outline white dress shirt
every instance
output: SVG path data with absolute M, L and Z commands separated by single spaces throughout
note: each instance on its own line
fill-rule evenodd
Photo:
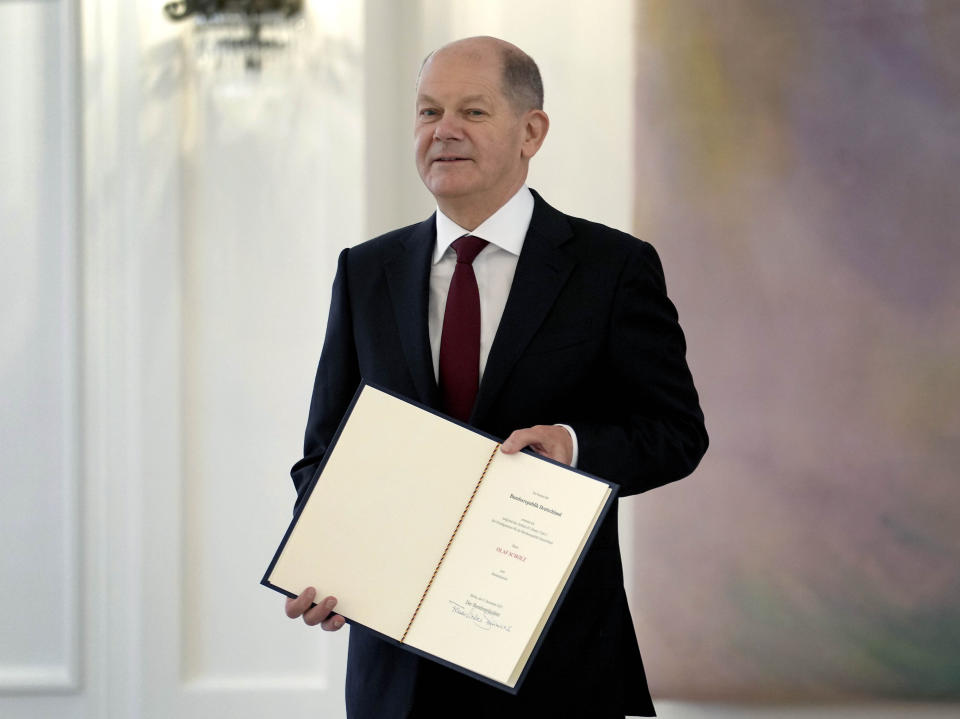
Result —
M 533 214 L 534 198 L 525 184 L 509 201 L 471 232 L 459 226 L 438 208 L 436 212 L 436 241 L 431 268 L 428 325 L 435 378 L 439 379 L 439 357 L 443 320 L 449 287 L 456 263 L 456 253 L 450 245 L 458 238 L 468 234 L 488 241 L 488 245 L 482 249 L 473 262 L 479 293 L 481 317 L 479 372 L 482 379 L 488 356 L 502 316 L 513 280 L 518 260 Z M 568 425 L 561 425 L 569 432 L 573 443 L 573 467 L 577 462 L 578 444 L 575 432 Z

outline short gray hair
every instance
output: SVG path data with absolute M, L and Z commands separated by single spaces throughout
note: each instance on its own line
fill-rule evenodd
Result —
M 503 93 L 514 109 L 521 113 L 532 109 L 543 110 L 544 92 L 542 80 L 538 66 L 530 56 L 515 46 L 508 45 L 499 47 L 502 66 L 501 80 Z M 439 50 L 434 50 L 425 57 L 418 72 L 417 81 L 418 87 L 424 67 Z
M 544 95 L 543 84 L 538 66 L 530 56 L 518 48 L 506 47 L 501 52 L 502 64 L 502 80 L 504 93 L 517 110 L 523 112 L 533 109 L 542 110 Z

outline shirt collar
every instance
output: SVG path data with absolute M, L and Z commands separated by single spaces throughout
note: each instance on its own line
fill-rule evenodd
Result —
M 532 218 L 534 206 L 534 198 L 525 183 L 513 197 L 472 232 L 461 227 L 448 217 L 438 208 L 436 212 L 436 242 L 432 260 L 434 264 L 439 262 L 451 243 L 463 235 L 470 234 L 481 238 L 515 255 L 519 255 Z

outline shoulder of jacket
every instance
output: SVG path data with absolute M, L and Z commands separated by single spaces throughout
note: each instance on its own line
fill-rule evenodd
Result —
M 386 254 L 391 254 L 399 250 L 411 237 L 416 231 L 432 221 L 432 217 L 424 221 L 392 230 L 360 243 L 349 248 L 349 253 L 351 260 L 362 260 L 367 258 L 382 257 Z
M 624 262 L 638 260 L 646 264 L 659 265 L 658 255 L 653 245 L 627 232 L 597 222 L 574 216 L 564 215 L 572 230 L 574 237 L 582 241 L 587 252 L 594 255 L 604 255 L 609 258 Z

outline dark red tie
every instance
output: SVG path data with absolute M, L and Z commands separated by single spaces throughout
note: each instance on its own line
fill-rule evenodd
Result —
M 439 358 L 439 383 L 446 413 L 463 421 L 468 421 L 477 394 L 479 382 L 480 330 L 480 304 L 478 287 L 472 263 L 481 250 L 488 244 L 486 240 L 467 235 L 455 240 L 451 245 L 457 254 L 457 262 L 449 288 L 443 322 Z

